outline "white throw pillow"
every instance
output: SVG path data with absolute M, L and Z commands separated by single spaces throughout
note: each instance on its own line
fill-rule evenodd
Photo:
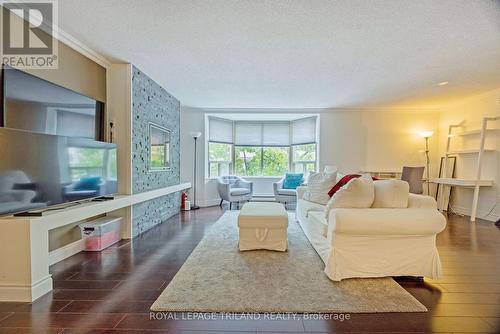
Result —
M 336 171 L 330 173 L 311 173 L 309 176 L 307 188 L 302 198 L 305 200 L 323 205 L 325 205 L 328 203 L 329 197 L 328 193 L 332 187 L 336 184 Z
M 372 207 L 375 208 L 408 208 L 409 186 L 408 182 L 400 180 L 380 180 L 375 182 L 374 181 L 375 198 Z
M 374 199 L 374 183 L 370 175 L 364 175 L 361 177 L 352 179 L 335 193 L 329 201 L 325 210 L 325 215 L 328 220 L 330 210 L 336 208 L 369 208 L 372 206 Z

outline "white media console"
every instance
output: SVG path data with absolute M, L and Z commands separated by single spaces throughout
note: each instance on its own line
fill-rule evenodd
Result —
M 49 212 L 39 217 L 6 217 L 0 218 L 0 301 L 32 302 L 41 296 L 52 290 L 52 278 L 49 272 L 49 251 L 48 234 L 50 230 L 73 223 L 81 221 L 100 215 L 110 213 L 123 216 L 124 220 L 122 227 L 122 239 L 131 238 L 132 233 L 131 214 L 130 206 L 166 195 L 187 189 L 191 187 L 191 183 L 182 183 L 177 185 L 131 195 L 117 195 L 111 200 L 99 202 L 87 202 L 64 209 Z

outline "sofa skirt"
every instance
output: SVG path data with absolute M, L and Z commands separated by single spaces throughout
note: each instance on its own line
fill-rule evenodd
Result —
M 240 251 L 255 250 L 263 250 L 286 251 L 288 246 L 287 235 L 287 228 L 243 228 L 239 227 L 239 247 Z
M 392 276 L 419 276 L 437 279 L 442 278 L 442 269 L 439 255 L 435 243 L 435 235 L 425 236 L 382 236 L 344 235 L 333 233 L 330 251 L 325 263 L 325 272 L 330 279 L 337 281 L 347 278 L 357 277 L 362 278 Z

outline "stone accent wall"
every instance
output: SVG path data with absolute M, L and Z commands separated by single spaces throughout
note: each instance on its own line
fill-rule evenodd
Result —
M 178 184 L 180 180 L 180 138 L 179 134 L 180 124 L 180 102 L 154 81 L 138 69 L 133 66 L 132 87 L 132 184 L 134 194 Z M 180 208 L 180 193 L 175 193 L 142 203 L 133 206 L 133 236 L 137 236 L 179 212 Z M 171 131 L 171 168 L 168 170 L 149 172 L 149 126 L 150 122 L 159 125 Z

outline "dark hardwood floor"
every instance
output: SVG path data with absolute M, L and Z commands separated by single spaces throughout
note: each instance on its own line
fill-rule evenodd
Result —
M 109 333 L 195 333 L 318 332 L 322 333 L 359 332 L 373 333 L 378 332 L 440 332 L 444 333 L 467 332 L 500 333 L 500 230 L 492 223 L 482 221 L 472 224 L 465 218 L 457 216 L 449 216 L 447 229 L 438 236 L 438 246 L 443 264 L 445 277 L 441 280 L 420 282 L 400 279 L 400 284 L 430 309 L 427 313 L 350 314 L 350 320 L 298 319 L 271 319 L 247 320 L 223 319 L 219 316 L 214 319 L 178 319 L 150 320 L 149 308 L 178 270 L 201 239 L 206 231 L 223 213 L 222 209 L 215 207 L 180 214 L 131 241 L 124 241 L 100 253 L 80 253 L 51 267 L 54 280 L 54 290 L 32 304 L 20 303 L 0 303 L 0 333 L 37 333 L 93 333 L 98 334 Z

